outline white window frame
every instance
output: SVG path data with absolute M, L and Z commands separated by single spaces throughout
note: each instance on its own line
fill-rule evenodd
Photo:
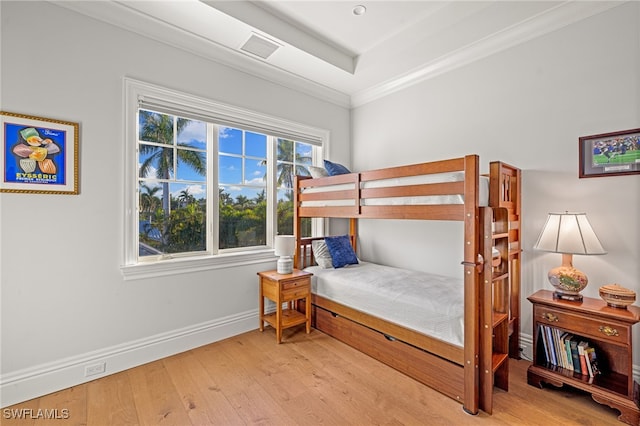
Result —
M 217 236 L 218 209 L 213 207 L 207 217 L 207 253 L 191 256 L 168 256 L 163 259 L 154 261 L 140 261 L 138 257 L 139 226 L 138 221 L 138 152 L 137 111 L 141 105 L 152 110 L 215 122 L 225 125 L 308 143 L 322 147 L 323 157 L 328 155 L 330 134 L 328 130 L 309 126 L 188 94 L 132 79 L 124 78 L 124 129 L 125 133 L 124 156 L 124 242 L 121 271 L 126 280 L 145 278 L 259 263 L 275 259 L 272 247 L 240 249 L 217 252 L 217 243 L 211 244 Z M 217 145 L 207 150 L 215 155 L 214 161 L 208 161 L 210 175 L 207 184 L 207 202 L 217 207 L 218 182 L 217 169 Z M 273 241 L 276 210 L 277 191 L 270 191 L 273 199 L 269 204 L 271 220 L 267 224 L 267 242 Z M 269 163 L 267 172 L 269 188 L 275 188 L 275 168 Z M 314 221 L 314 235 L 322 230 L 324 221 Z M 320 165 L 321 157 L 315 160 Z

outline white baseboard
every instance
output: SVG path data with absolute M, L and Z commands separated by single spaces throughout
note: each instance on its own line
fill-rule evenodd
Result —
M 137 366 L 246 332 L 257 329 L 258 323 L 258 313 L 256 309 L 235 315 L 218 319 L 107 348 L 6 374 L 0 376 L 0 409 L 5 407 L 90 381 Z M 105 363 L 104 372 L 85 377 L 85 367 L 98 365 Z
M 533 360 L 533 339 L 531 335 L 520 333 L 520 342 L 521 354 L 524 359 L 529 360 Z

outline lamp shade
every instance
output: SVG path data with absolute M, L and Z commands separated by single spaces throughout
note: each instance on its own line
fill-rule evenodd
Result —
M 607 254 L 598 239 L 589 222 L 585 213 L 549 213 L 544 227 L 533 249 L 551 252 L 569 254 L 594 255 Z
M 597 255 L 606 253 L 594 232 L 587 218 L 585 213 L 566 213 L 549 213 L 546 223 L 535 245 L 534 249 L 562 254 L 562 265 L 552 269 L 548 272 L 548 278 L 555 290 L 554 297 L 567 300 L 578 301 L 582 300 L 582 296 L 579 292 L 583 290 L 588 284 L 588 278 L 583 272 L 573 267 L 572 258 L 574 254 L 587 255 Z
M 279 235 L 275 237 L 275 242 L 274 246 L 275 252 L 273 253 L 277 256 L 293 256 L 295 252 L 295 237 L 292 235 Z

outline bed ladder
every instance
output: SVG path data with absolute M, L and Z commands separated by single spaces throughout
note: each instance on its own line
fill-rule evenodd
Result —
M 510 270 L 509 251 L 508 210 L 504 208 L 481 207 L 480 212 L 480 252 L 485 260 L 482 273 L 481 308 L 481 357 L 480 366 L 481 370 L 480 379 L 480 408 L 490 415 L 492 411 L 493 389 L 494 385 L 506 391 L 508 391 L 509 361 L 509 318 Z M 494 265 L 492 253 L 493 246 L 500 252 L 499 261 Z

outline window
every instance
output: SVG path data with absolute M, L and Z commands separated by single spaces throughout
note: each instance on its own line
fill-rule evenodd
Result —
M 244 263 L 273 257 L 271 249 L 274 235 L 293 233 L 293 178 L 295 174 L 308 175 L 307 165 L 321 164 L 323 146 L 328 142 L 328 132 L 169 90 L 132 80 L 125 79 L 126 100 L 125 125 L 126 129 L 125 218 L 125 243 L 123 272 L 126 277 L 146 277 L 177 272 L 186 269 L 190 271 Z M 303 225 L 305 235 L 311 235 L 312 222 L 308 221 Z

